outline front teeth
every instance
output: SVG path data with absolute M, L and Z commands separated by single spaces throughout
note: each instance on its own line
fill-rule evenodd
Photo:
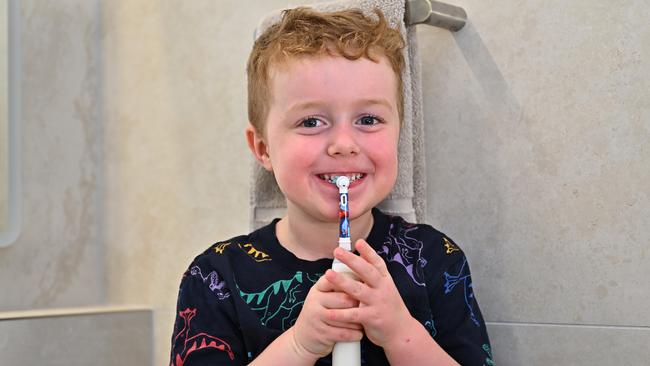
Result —
M 340 175 L 323 174 L 319 176 L 319 177 L 331 183 L 335 184 L 337 179 Z M 358 173 L 349 175 L 346 176 L 350 179 L 350 183 L 351 183 L 358 179 L 362 178 L 365 175 L 361 173 Z

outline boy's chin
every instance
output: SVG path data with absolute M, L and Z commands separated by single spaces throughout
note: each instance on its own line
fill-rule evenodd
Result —
M 366 210 L 365 209 L 361 210 L 356 210 L 352 209 L 349 214 L 349 218 L 352 222 L 353 221 L 371 214 L 371 210 L 370 209 Z M 336 221 L 338 222 L 339 220 L 338 215 L 338 211 L 337 214 Z

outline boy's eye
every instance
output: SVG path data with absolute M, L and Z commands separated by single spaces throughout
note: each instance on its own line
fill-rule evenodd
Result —
M 371 115 L 368 115 L 361 117 L 358 122 L 359 124 L 364 125 L 374 125 L 379 123 L 380 122 L 379 118 Z
M 320 126 L 323 123 L 317 118 L 313 117 L 310 117 L 303 119 L 300 124 L 301 128 L 302 127 L 312 128 Z

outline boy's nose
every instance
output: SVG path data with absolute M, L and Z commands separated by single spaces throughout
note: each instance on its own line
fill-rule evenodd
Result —
M 337 127 L 332 135 L 327 151 L 330 156 L 342 156 L 355 155 L 359 153 L 360 149 L 354 137 L 354 132 L 350 129 L 337 126 Z

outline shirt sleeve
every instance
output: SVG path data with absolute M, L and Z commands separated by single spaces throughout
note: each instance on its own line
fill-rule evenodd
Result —
M 240 331 L 235 323 L 236 315 L 234 308 L 232 296 L 225 282 L 215 269 L 204 263 L 200 265 L 195 261 L 185 273 L 180 284 L 176 313 L 176 319 L 172 338 L 170 366 L 235 365 L 243 365 L 248 361 L 244 356 L 244 348 Z
M 485 324 L 477 301 L 473 291 L 469 265 L 464 254 L 460 250 L 454 255 L 455 259 L 445 270 L 438 273 L 441 277 L 441 284 L 432 294 L 431 301 L 435 327 L 437 331 L 434 338 L 445 351 L 460 364 L 464 366 L 479 366 L 483 365 L 490 366 L 494 365 L 491 355 L 490 344 Z

